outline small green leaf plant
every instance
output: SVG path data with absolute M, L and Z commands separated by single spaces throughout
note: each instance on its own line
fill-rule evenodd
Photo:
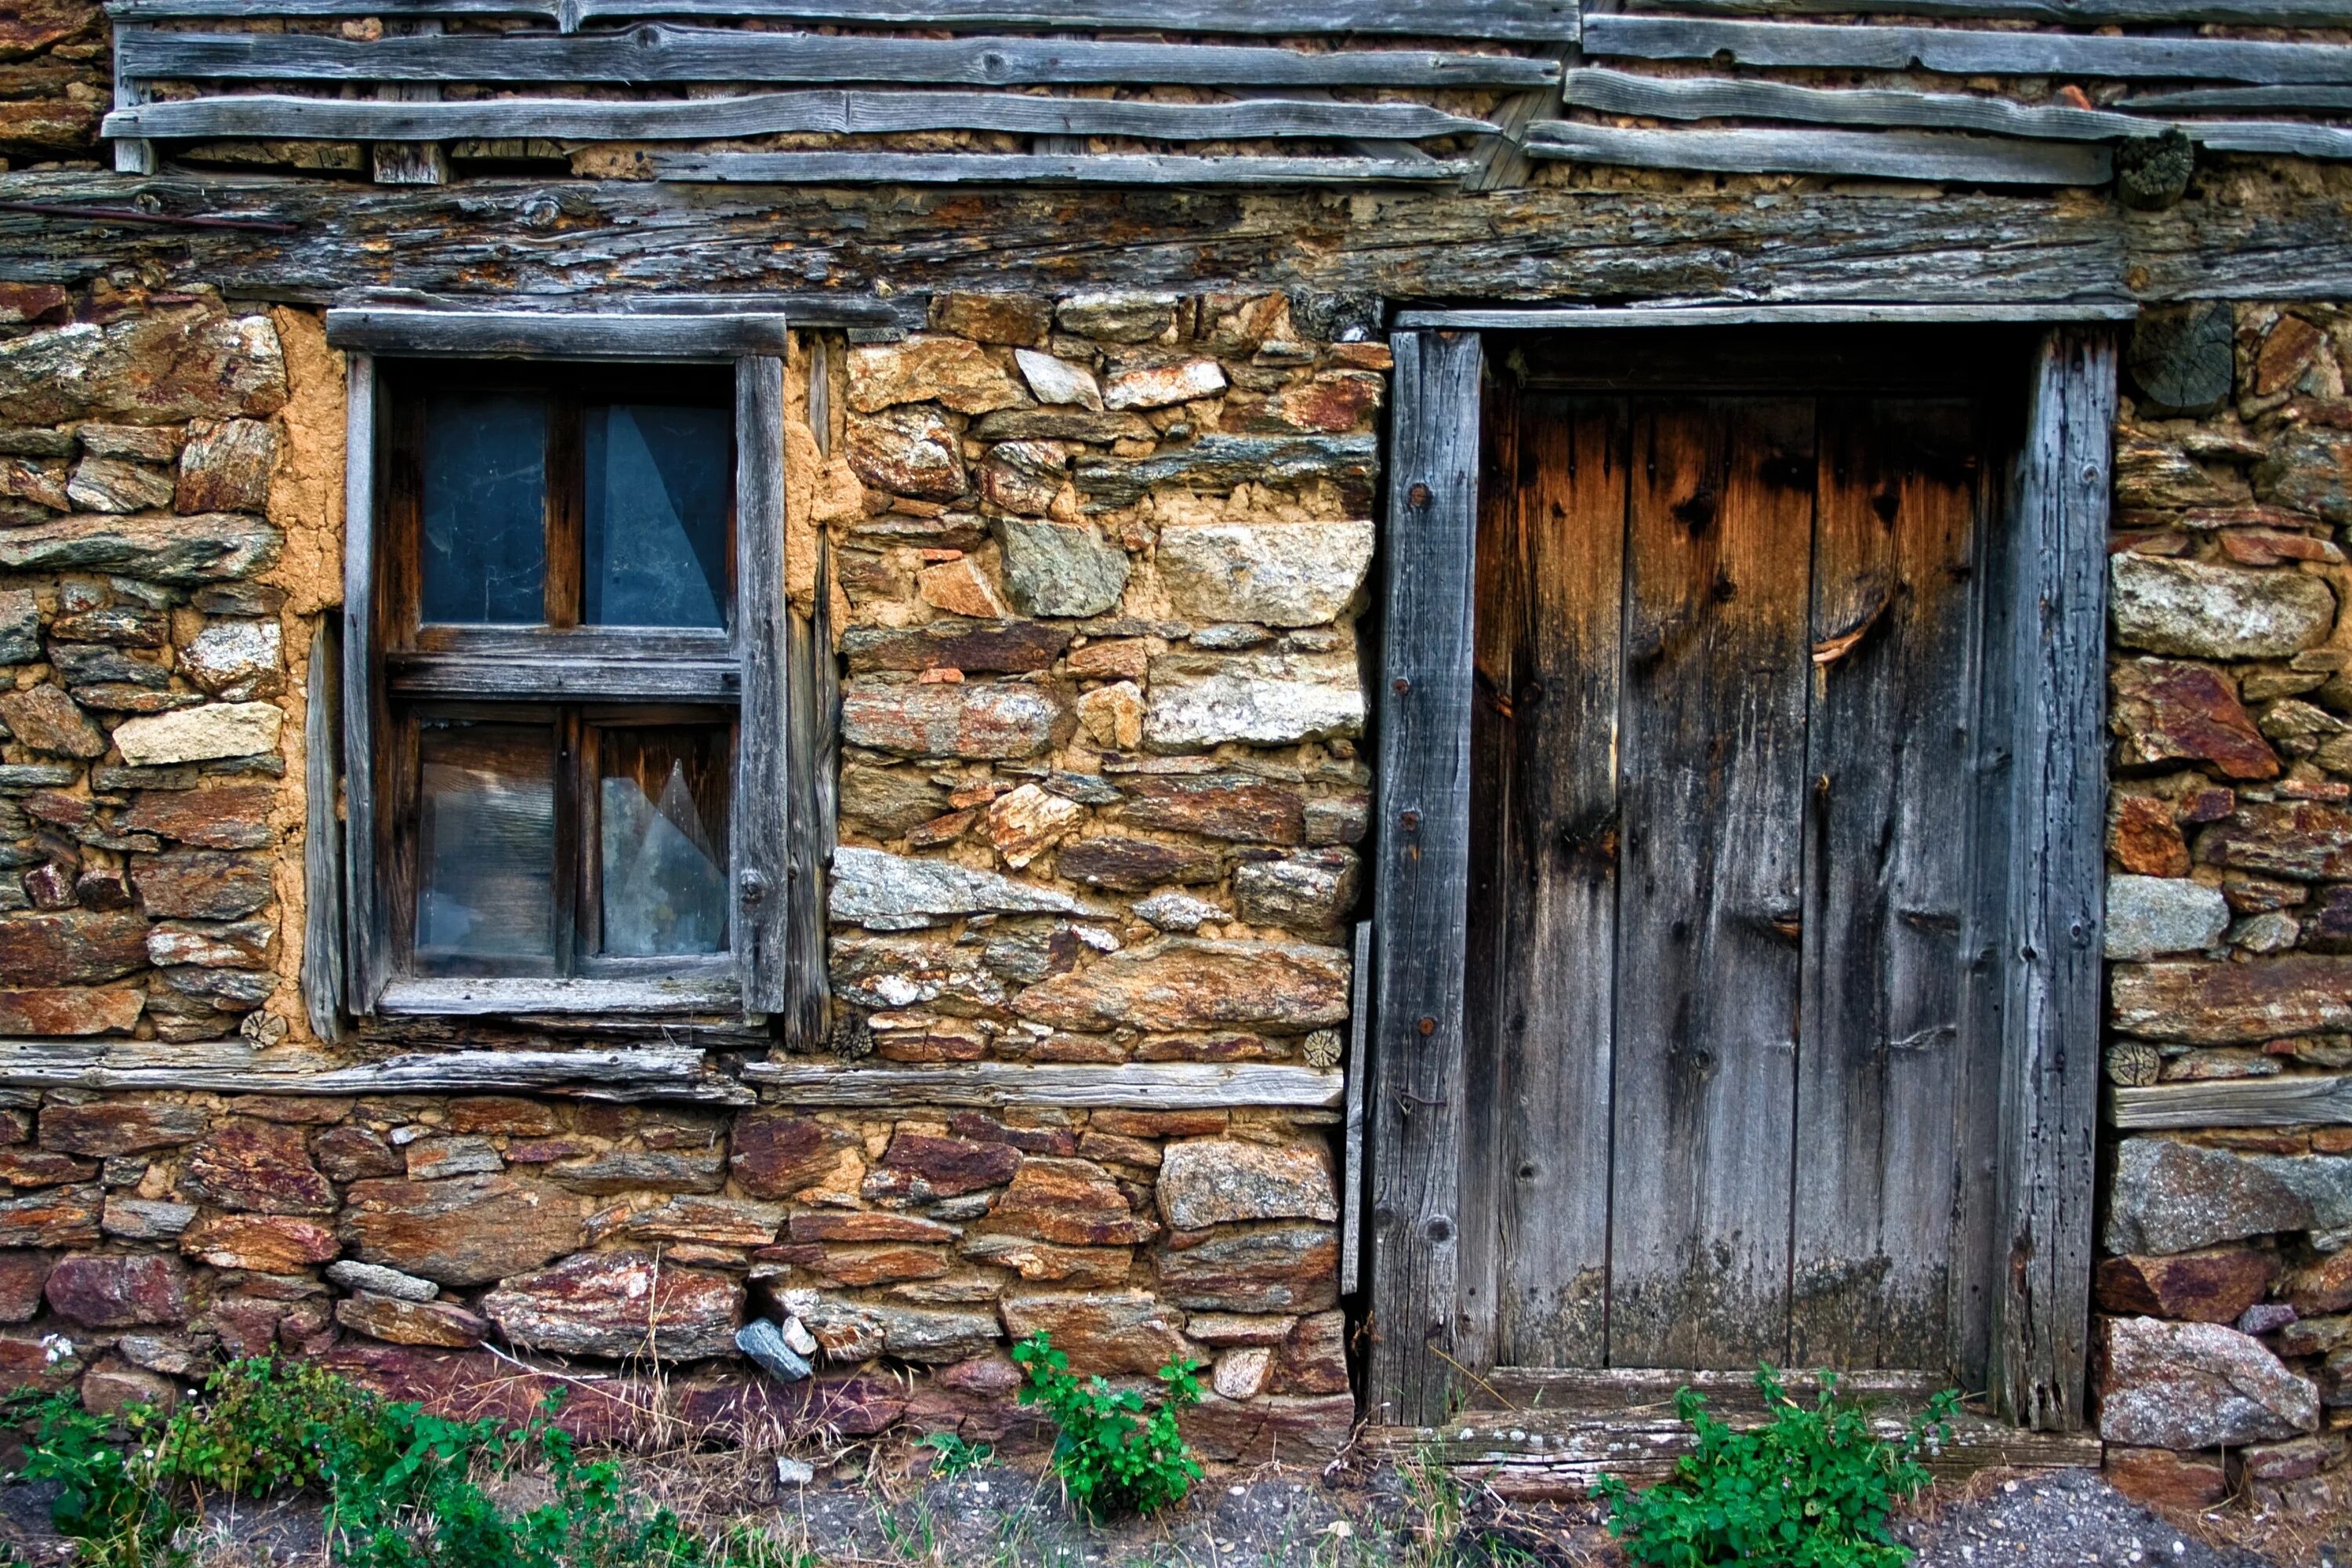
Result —
M 1049 1464 L 1076 1508 L 1097 1520 L 1129 1512 L 1148 1514 L 1181 1500 L 1203 1472 L 1178 1430 L 1177 1413 L 1200 1403 L 1199 1363 L 1171 1360 L 1157 1373 L 1165 1390 L 1163 1397 L 1148 1407 L 1140 1391 L 1115 1389 L 1099 1374 L 1082 1381 L 1068 1372 L 1066 1354 L 1053 1348 L 1048 1335 L 1039 1331 L 1018 1342 L 1011 1354 L 1026 1374 L 1018 1402 L 1043 1407 L 1060 1429 Z
M 1911 1555 L 1888 1531 L 1893 1504 L 1917 1494 L 1932 1479 L 1920 1457 L 1948 1436 L 1959 1396 L 1949 1390 L 1936 1395 L 1896 1440 L 1880 1439 L 1863 1410 L 1836 1397 L 1834 1374 L 1823 1373 L 1819 1398 L 1810 1407 L 1789 1396 L 1774 1369 L 1766 1364 L 1756 1376 L 1771 1419 L 1756 1430 L 1738 1431 L 1706 1413 L 1705 1398 L 1685 1387 L 1675 1394 L 1676 1412 L 1695 1431 L 1696 1444 L 1669 1478 L 1637 1492 L 1619 1477 L 1604 1476 L 1594 1490 L 1609 1508 L 1607 1525 L 1632 1563 L 1655 1568 L 1698 1568 L 1729 1562 L 1784 1568 L 1900 1568 Z
M 932 1455 L 931 1473 L 941 1479 L 952 1479 L 986 1466 L 993 1458 L 992 1447 L 986 1443 L 971 1443 L 954 1432 L 942 1431 L 928 1434 L 919 1440 L 917 1447 L 930 1450 Z

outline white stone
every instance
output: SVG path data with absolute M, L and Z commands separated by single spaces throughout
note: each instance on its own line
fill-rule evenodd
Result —
M 1198 622 L 1253 622 L 1286 627 L 1328 624 L 1347 610 L 1368 574 L 1375 547 L 1376 525 L 1364 521 L 1274 523 L 1223 522 L 1171 525 L 1161 530 L 1155 556 L 1160 574 L 1178 612 Z
M 419 1302 L 434 1300 L 440 1292 L 439 1285 L 388 1267 L 344 1258 L 330 1265 L 324 1272 L 328 1280 L 349 1289 L 363 1291 L 404 1300 Z
M 282 671 L 282 631 L 277 620 L 226 618 L 212 620 L 181 649 L 180 660 L 189 678 L 208 692 L 235 699 L 254 695 L 257 689 L 277 684 L 272 679 Z
M 1160 930 L 1191 932 L 1208 921 L 1222 921 L 1230 918 L 1228 911 L 1214 904 L 1184 893 L 1171 891 L 1154 895 L 1140 901 L 1132 908 L 1136 915 Z
M 1015 349 L 1014 357 L 1021 374 L 1039 403 L 1054 405 L 1080 405 L 1097 413 L 1104 410 L 1103 393 L 1091 370 L 1034 349 Z
M 2287 1438 L 2318 1428 L 2318 1391 L 2312 1380 L 2291 1373 L 2263 1343 L 2231 1328 L 2206 1322 L 2169 1322 L 2144 1316 L 2111 1319 L 2106 1325 L 2106 1371 L 2101 1400 L 2100 1434 L 2106 1441 L 2135 1446 L 2194 1449 Z
M 2105 953 L 2109 959 L 2143 960 L 2163 953 L 2205 951 L 2219 945 L 2229 925 L 2230 910 L 2221 891 L 2184 879 L 2116 874 L 2108 879 L 2106 896 Z
M 1213 1374 L 1213 1385 L 1217 1394 L 1225 1399 L 1242 1401 L 1254 1398 L 1265 1389 L 1272 1372 L 1273 1352 L 1269 1347 L 1256 1346 L 1229 1350 L 1217 1358 Z
M 1172 653 L 1154 658 L 1150 666 L 1150 693 L 1145 732 L 1147 744 L 1157 750 L 1183 750 L 1233 742 L 1280 744 L 1361 734 L 1367 707 L 1357 660 L 1352 653 L 1296 655 L 1275 653 L 1225 657 Z
M 1097 745 L 1107 749 L 1131 750 L 1140 744 L 1144 707 L 1142 690 L 1132 681 L 1119 681 L 1085 693 L 1077 700 L 1076 710 L 1080 723 Z
M 983 913 L 1059 913 L 1106 917 L 1110 913 L 1054 889 L 1018 881 L 992 872 L 974 870 L 948 861 L 916 858 L 865 847 L 844 846 L 835 850 L 830 894 L 830 918 L 840 922 L 863 924 L 873 930 L 901 930 L 928 923 L 932 919 Z
M 125 763 L 134 766 L 161 765 L 275 752 L 285 717 L 279 709 L 267 702 L 212 703 L 166 713 L 126 719 L 112 733 Z
M 2336 597 L 2320 578 L 2296 570 L 2255 570 L 2124 552 L 2111 558 L 2111 608 L 2118 643 L 2157 653 L 2227 659 L 2285 657 L 2325 641 L 2336 619 Z
M 1215 395 L 1228 384 L 1223 369 L 1214 360 L 1197 358 L 1172 363 L 1143 366 L 1114 374 L 1103 386 L 1104 406 L 1112 410 L 1165 407 Z

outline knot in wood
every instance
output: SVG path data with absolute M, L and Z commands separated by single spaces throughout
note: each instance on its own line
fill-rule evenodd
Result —
M 1423 482 L 1414 482 L 1408 490 L 1408 497 L 1411 504 L 1416 508 L 1427 508 L 1433 500 L 1433 493 L 1429 486 Z

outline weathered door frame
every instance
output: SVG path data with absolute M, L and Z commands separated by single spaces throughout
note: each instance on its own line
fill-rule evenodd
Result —
M 1973 911 L 1972 1003 L 2000 1041 L 2000 1080 L 1985 1099 L 1996 1129 L 1990 1212 L 1968 1235 L 1982 1237 L 1990 1386 L 2003 1411 L 2035 1429 L 2074 1430 L 2084 1423 L 2090 1297 L 2104 887 L 2105 600 L 2110 443 L 2116 405 L 2114 329 L 2128 305 L 2049 307 L 1773 307 L 1404 313 L 1391 339 L 1395 353 L 1380 705 L 1369 1148 L 1371 1347 L 1367 1405 L 1374 1421 L 1423 1426 L 1444 1421 L 1484 1359 L 1493 1305 L 1465 1280 L 1465 943 L 1469 878 L 1474 574 L 1486 332 L 1601 326 L 1865 321 L 2043 321 L 2025 391 L 2028 414 L 2003 520 L 2011 536 L 1989 629 L 2006 675 L 1989 677 L 1977 795 L 2009 831 L 1986 837 L 2006 901 Z

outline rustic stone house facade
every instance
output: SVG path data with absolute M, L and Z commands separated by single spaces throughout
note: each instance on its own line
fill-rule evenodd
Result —
M 1178 1354 L 1214 1363 L 1193 1436 L 1215 1458 L 1335 1453 L 1360 1423 L 1445 1430 L 1454 1453 L 1529 1487 L 1579 1483 L 1652 1430 L 1636 1394 L 1768 1359 L 1981 1395 L 1959 1456 L 2098 1461 L 2172 1500 L 2341 1498 L 2352 1370 L 2352 654 L 2338 528 L 2352 519 L 2352 258 L 2337 104 L 2352 38 L 2324 4 L 1954 5 L 1931 24 L 1707 19 L 1881 6 L 1688 4 L 1680 20 L 1512 0 L 1309 18 L 1219 5 L 1059 18 L 919 3 L 877 17 L 746 4 L 730 30 L 640 23 L 632 8 L 244 6 L 230 0 L 56 1 L 0 23 L 0 1362 L 100 1406 L 168 1398 L 212 1355 L 284 1349 L 410 1395 L 522 1409 L 558 1361 L 596 1375 L 568 1417 L 596 1432 L 931 1429 L 1021 1442 L 1007 1341 L 1042 1329 L 1083 1369 L 1141 1377 Z

